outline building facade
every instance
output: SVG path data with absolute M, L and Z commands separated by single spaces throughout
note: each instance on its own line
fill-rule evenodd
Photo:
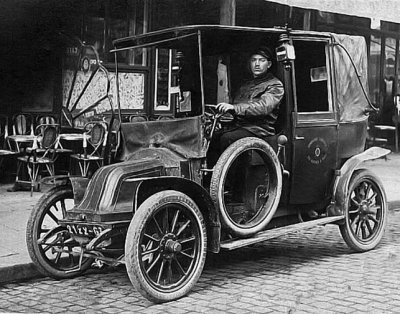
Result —
M 20 1 L 24 5 L 17 7 L 11 0 L 2 11 L 5 25 L 1 33 L 3 45 L 0 51 L 3 77 L 6 83 L 0 98 L 0 111 L 9 115 L 20 112 L 61 114 L 61 107 L 70 105 L 78 98 L 78 94 L 68 96 L 74 75 L 70 60 L 78 57 L 80 45 L 89 45 L 94 47 L 102 63 L 110 72 L 112 84 L 111 94 L 115 95 L 114 55 L 110 53 L 113 39 L 180 25 L 197 24 L 225 24 L 258 27 L 284 27 L 360 35 L 366 38 L 369 51 L 369 84 L 371 101 L 381 111 L 371 119 L 377 124 L 394 125 L 397 114 L 395 96 L 400 94 L 400 54 L 399 49 L 400 31 L 400 18 L 393 0 L 384 1 L 387 5 L 382 5 L 382 1 L 374 0 L 363 1 L 359 0 L 345 1 L 276 0 L 272 1 L 258 0 L 113 0 Z M 120 90 L 126 91 L 121 94 L 121 107 L 126 114 L 142 110 L 144 102 L 151 98 L 154 55 L 151 51 L 142 50 L 135 55 L 128 53 L 118 55 L 121 71 Z M 88 75 L 84 69 L 79 69 L 75 83 L 83 88 Z M 81 99 L 81 106 L 90 101 L 90 95 Z M 394 134 L 381 134 L 390 139 Z

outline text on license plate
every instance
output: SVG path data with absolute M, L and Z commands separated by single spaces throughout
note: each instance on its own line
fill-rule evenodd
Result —
M 93 237 L 97 236 L 104 230 L 103 227 L 94 225 L 85 225 L 71 224 L 67 224 L 66 227 L 70 233 L 78 235 L 88 236 L 92 236 Z

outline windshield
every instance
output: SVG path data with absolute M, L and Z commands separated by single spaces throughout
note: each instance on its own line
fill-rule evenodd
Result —
M 202 99 L 199 54 L 197 36 L 176 40 L 166 41 L 156 45 L 146 48 L 149 56 L 152 60 L 152 66 L 143 67 L 138 75 L 143 76 L 144 87 L 147 91 L 148 97 L 143 97 L 139 105 L 132 107 L 132 94 L 137 89 L 130 86 L 126 78 L 132 76 L 131 71 L 123 68 L 118 68 L 119 84 L 119 99 L 118 104 L 120 111 L 123 116 L 129 116 L 129 120 L 133 122 L 145 120 L 150 121 L 166 119 L 197 116 L 202 114 Z M 130 49 L 134 55 L 136 50 L 144 49 L 139 47 Z
M 153 107 L 154 115 L 171 114 L 177 117 L 182 116 L 192 116 L 201 114 L 202 110 L 200 72 L 198 50 L 189 46 L 190 47 L 170 48 L 160 48 L 156 49 L 155 67 L 156 71 L 155 90 Z
M 278 40 L 279 34 L 260 32 L 233 32 L 216 31 L 212 32 L 206 32 L 202 38 L 204 89 L 205 104 L 217 104 L 221 102 L 226 102 L 230 103 L 234 102 L 239 89 L 242 84 L 252 78 L 251 72 L 249 66 L 249 59 L 252 53 L 260 47 L 267 47 L 273 51 L 279 45 Z M 272 59 L 272 66 L 270 71 L 276 76 L 277 74 L 277 62 Z

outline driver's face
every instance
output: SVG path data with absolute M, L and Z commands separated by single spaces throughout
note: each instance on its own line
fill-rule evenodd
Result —
M 271 66 L 271 62 L 265 57 L 261 55 L 257 54 L 255 54 L 251 56 L 250 61 L 250 65 L 251 71 L 254 77 L 257 77 L 267 72 L 268 68 Z

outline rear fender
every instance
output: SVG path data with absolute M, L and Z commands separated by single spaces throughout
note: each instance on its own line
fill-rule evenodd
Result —
M 142 202 L 144 202 L 147 198 L 153 194 L 163 190 L 174 190 L 179 191 L 189 196 L 197 205 L 202 213 L 206 223 L 208 240 L 208 250 L 214 253 L 218 253 L 220 249 L 220 234 L 221 228 L 219 216 L 219 213 L 215 207 L 209 194 L 203 187 L 192 181 L 181 177 L 160 177 L 158 178 L 151 178 L 143 180 L 138 187 L 136 194 L 135 209 L 134 207 L 135 212 Z
M 372 147 L 361 153 L 356 155 L 347 160 L 339 171 L 336 177 L 334 184 L 332 198 L 331 203 L 328 207 L 328 215 L 331 216 L 344 215 L 343 209 L 345 208 L 345 202 L 351 177 L 360 164 L 366 161 L 375 159 L 380 158 L 387 155 L 391 152 L 390 150 L 378 147 Z

